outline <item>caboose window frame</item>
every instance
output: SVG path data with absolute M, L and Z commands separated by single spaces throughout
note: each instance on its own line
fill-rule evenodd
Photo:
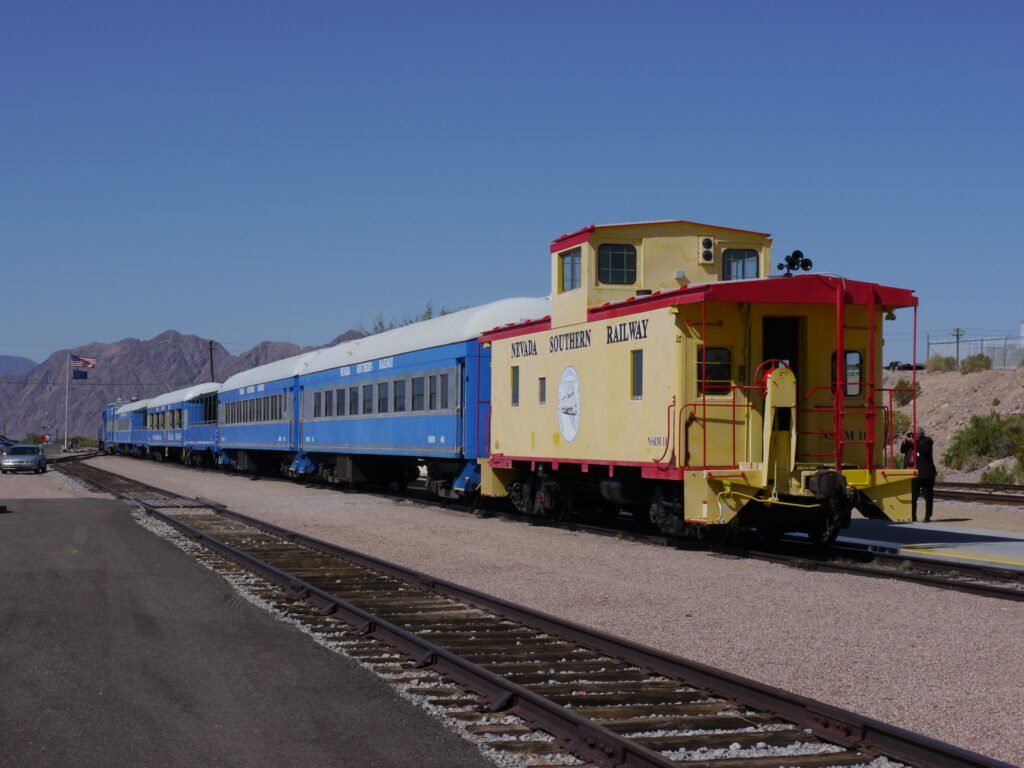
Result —
M 860 397 L 863 392 L 864 375 L 863 353 L 856 349 L 845 349 L 846 358 L 845 367 L 845 398 L 853 398 Z M 830 360 L 831 365 L 830 369 L 831 373 L 830 377 L 831 389 L 834 395 L 837 389 L 837 353 L 833 350 Z M 851 371 L 856 371 L 856 378 L 851 378 Z
M 630 382 L 630 401 L 637 402 L 643 400 L 644 375 L 644 358 L 643 349 L 630 350 L 630 362 L 629 366 Z
M 598 283 L 605 285 L 635 285 L 637 281 L 637 250 L 635 245 L 627 243 L 606 243 L 599 245 L 597 257 L 598 271 Z
M 564 293 L 581 288 L 582 284 L 581 268 L 582 264 L 582 247 L 577 247 L 560 253 L 558 262 L 559 266 L 559 274 L 558 279 L 559 293 Z
M 757 279 L 760 275 L 760 254 L 758 250 L 747 248 L 726 248 L 722 253 L 722 281 L 749 279 Z
M 734 382 L 732 374 L 732 360 L 731 347 L 707 347 L 700 345 L 697 350 L 695 383 L 697 395 L 712 397 L 729 396 Z M 708 360 L 709 353 L 714 353 L 719 359 Z M 723 370 L 727 374 L 725 378 L 720 378 Z M 704 386 L 707 382 L 706 392 Z

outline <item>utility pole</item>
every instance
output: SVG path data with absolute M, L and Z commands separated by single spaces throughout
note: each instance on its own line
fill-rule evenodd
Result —
M 956 363 L 959 367 L 960 359 L 960 341 L 961 337 L 965 334 L 964 330 L 958 327 L 954 329 L 953 334 L 956 340 Z
M 212 339 L 208 341 L 209 358 L 210 376 L 210 382 L 215 382 L 214 363 L 214 342 Z

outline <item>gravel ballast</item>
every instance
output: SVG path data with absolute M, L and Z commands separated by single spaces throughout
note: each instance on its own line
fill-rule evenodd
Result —
M 229 476 L 124 458 L 106 457 L 94 461 L 97 466 L 188 495 L 213 499 L 241 512 L 695 660 L 811 697 L 1013 763 L 1024 763 L 1024 610 L 1018 604 L 905 583 L 800 571 L 767 564 L 492 519 L 409 501 L 274 480 Z

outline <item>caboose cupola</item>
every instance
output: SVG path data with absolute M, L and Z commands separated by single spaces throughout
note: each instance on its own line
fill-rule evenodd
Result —
M 648 294 L 676 290 L 688 284 L 765 277 L 771 265 L 771 239 L 769 234 L 678 220 L 590 226 L 558 238 L 551 244 L 552 266 L 552 324 L 557 327 L 586 322 L 589 308 Z

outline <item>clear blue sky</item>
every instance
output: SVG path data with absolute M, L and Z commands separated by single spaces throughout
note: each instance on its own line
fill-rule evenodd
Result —
M 58 348 L 131 336 L 146 338 L 171 328 L 224 342 L 233 353 L 265 338 L 319 344 L 350 327 L 419 312 L 425 304 L 466 306 L 507 296 L 548 294 L 548 241 L 592 222 L 681 218 L 773 232 L 777 257 L 801 247 L 822 270 L 914 288 L 922 299 L 921 333 L 953 328 L 1012 330 L 1024 317 L 1019 229 L 1024 220 L 1023 3 L 1017 2 L 546 2 L 501 3 L 5 2 L 0 7 L 0 291 L 5 311 L 0 352 L 42 359 Z M 895 322 L 886 358 L 909 356 L 910 325 Z

